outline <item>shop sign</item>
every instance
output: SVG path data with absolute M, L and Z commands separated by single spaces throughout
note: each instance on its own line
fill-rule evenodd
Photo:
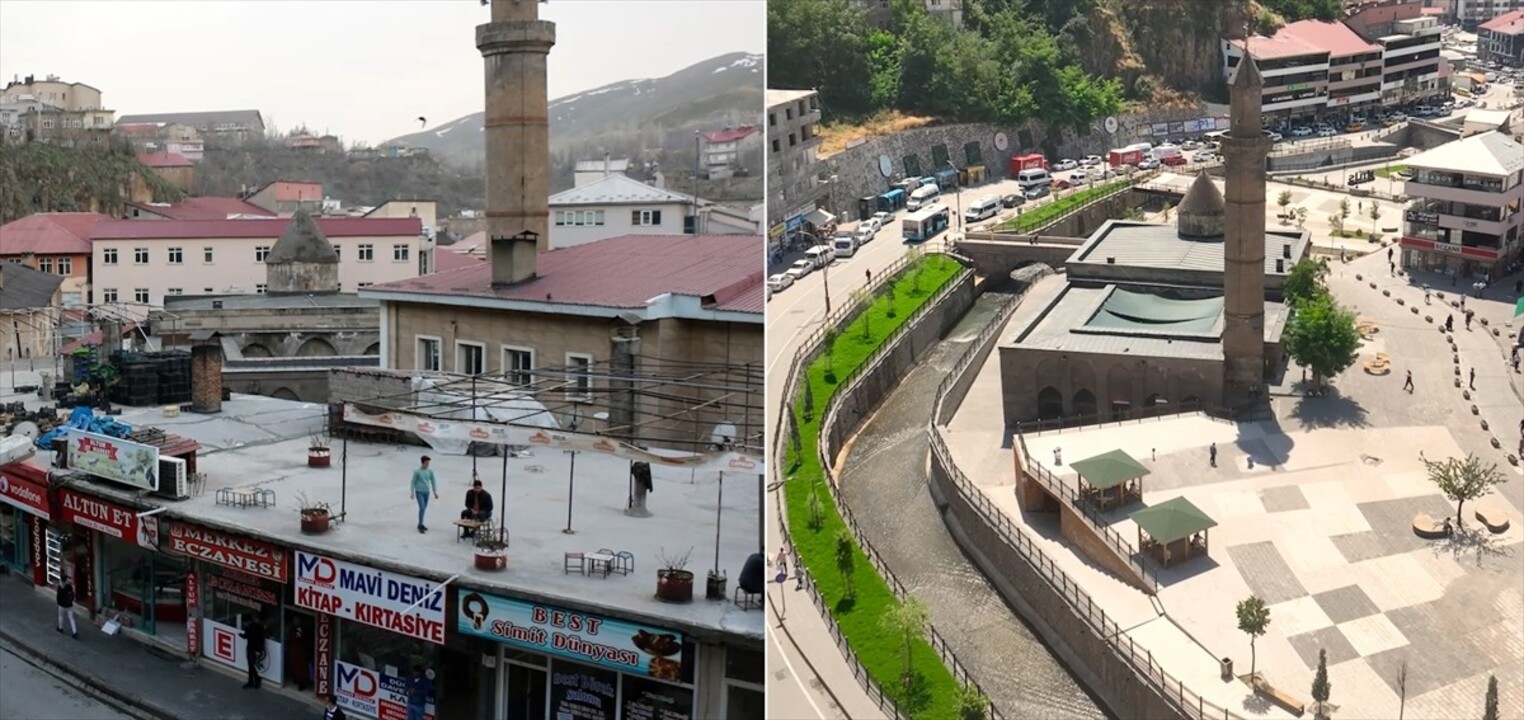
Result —
M 693 690 L 642 678 L 624 677 L 621 691 L 622 719 L 627 720 L 693 720 Z
M 77 429 L 70 429 L 67 447 L 69 467 L 96 477 L 146 490 L 154 490 L 157 486 L 156 479 L 159 457 L 158 448 Z
M 407 716 L 407 679 L 371 670 L 359 665 L 337 661 L 334 699 L 339 706 L 349 712 L 382 720 L 404 720 Z M 425 707 L 425 720 L 434 720 L 436 711 L 434 702 L 429 702 Z
M 185 581 L 185 597 L 187 612 L 186 634 L 187 642 L 187 653 L 193 657 L 197 654 L 200 644 L 199 629 L 200 621 L 197 616 L 200 605 L 199 583 L 196 572 L 192 571 L 187 573 Z
M 316 617 L 315 640 L 315 678 L 314 687 L 316 694 L 320 697 L 329 696 L 332 692 L 330 675 L 333 664 L 332 647 L 333 636 L 332 629 L 332 617 L 320 613 Z
M 203 619 L 203 643 L 202 652 L 207 657 L 229 666 L 245 671 L 248 665 L 246 647 L 246 642 L 242 637 L 242 633 L 237 627 L 221 624 L 209 619 Z M 282 643 L 267 638 L 265 645 L 266 652 L 257 667 L 262 678 L 278 684 L 282 682 L 283 654 Z
M 1423 224 L 1432 225 L 1438 225 L 1439 214 L 1435 212 L 1428 212 L 1416 210 L 1409 210 L 1405 212 L 1405 217 L 1407 221 Z
M 60 494 L 62 501 L 60 516 L 62 521 L 88 528 L 127 542 L 132 542 L 149 549 L 157 549 L 158 541 L 156 517 L 139 518 L 137 512 L 66 488 Z M 143 520 L 156 522 L 141 522 Z
M 30 523 L 32 531 L 32 545 L 31 549 L 32 577 L 34 585 L 40 587 L 49 586 L 47 569 L 48 553 L 46 547 L 46 523 L 35 520 Z
M 436 644 L 444 644 L 444 593 L 432 582 L 375 569 L 297 550 L 295 584 L 296 604 L 301 607 L 344 618 Z
M 1301 91 L 1302 92 L 1287 93 L 1264 98 L 1264 105 L 1267 106 L 1278 103 L 1296 101 L 1312 98 L 1316 96 L 1316 91 L 1311 90 Z
M 45 520 L 50 519 L 49 507 L 46 488 L 35 480 L 22 475 L 40 474 L 45 483 L 46 471 L 14 464 L 0 467 L 0 501 L 16 506 Z
M 284 550 L 268 543 L 241 537 L 198 526 L 175 523 L 170 527 L 170 542 L 169 549 L 173 552 L 207 561 L 243 572 L 282 583 L 287 579 L 286 554 Z
M 457 629 L 461 634 L 480 637 L 523 649 L 624 672 L 669 680 L 681 679 L 684 660 L 683 637 L 680 633 L 540 604 L 510 599 L 466 589 L 457 589 L 458 612 Z
M 259 579 L 248 576 L 243 576 L 247 581 L 241 580 L 236 576 L 209 574 L 207 580 L 207 586 L 215 591 L 220 591 L 224 597 L 229 595 L 248 600 L 254 601 L 255 605 L 278 605 L 279 600 L 275 592 L 265 589 L 257 584 Z M 246 602 L 241 604 L 250 604 Z
M 781 238 L 786 230 L 786 225 L 782 223 L 770 227 L 768 234 L 769 238 L 775 240 Z
M 557 662 L 553 665 L 549 703 L 552 716 L 560 720 L 613 720 L 616 715 L 616 687 L 618 675 L 611 671 Z
M 1500 252 L 1492 249 L 1475 247 L 1469 247 L 1457 244 L 1436 242 L 1410 237 L 1403 237 L 1401 243 L 1404 248 L 1408 248 L 1482 259 L 1487 260 L 1497 260 Z
M 788 218 L 787 219 L 785 225 L 787 231 L 790 232 L 797 230 L 803 226 L 804 222 L 802 216 L 793 216 Z

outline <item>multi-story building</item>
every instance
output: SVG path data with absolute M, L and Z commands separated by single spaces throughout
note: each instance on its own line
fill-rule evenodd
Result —
M 63 279 L 56 274 L 40 271 L 11 261 L 0 261 L 0 321 L 3 325 L 4 332 L 0 334 L 5 359 L 43 357 L 54 355 L 57 339 L 63 337 L 54 330 L 58 326 L 56 312 L 61 304 L 60 289 Z
M 97 213 L 37 213 L 0 226 L 0 261 L 15 262 L 39 271 L 59 275 L 64 279 L 59 288 L 59 302 L 64 308 L 83 306 L 89 299 L 91 270 L 91 239 L 95 226 L 111 218 Z
M 140 123 L 128 124 L 118 123 L 115 127 L 116 134 L 132 143 L 134 149 L 140 152 L 163 152 L 179 154 L 194 162 L 198 162 L 204 157 L 204 142 L 201 138 L 200 132 L 193 127 L 178 123 Z
M 933 16 L 949 22 L 954 28 L 961 28 L 963 16 L 963 0 L 920 0 L 921 4 L 928 13 Z M 859 0 L 868 10 L 870 20 L 880 26 L 887 26 L 893 18 L 892 3 L 888 0 Z
M 149 307 L 162 305 L 165 295 L 264 293 L 265 260 L 290 221 L 282 218 L 188 221 L 160 220 L 114 220 L 97 223 L 91 235 L 93 303 L 123 303 L 131 314 L 144 315 Z M 337 273 L 340 289 L 348 291 L 417 276 L 424 241 L 419 219 L 318 218 L 317 224 L 340 257 Z
M 187 125 L 196 129 L 204 140 L 239 142 L 263 138 L 266 128 L 259 110 L 234 110 L 230 111 L 209 111 L 128 115 L 121 117 L 117 124 L 172 123 Z
M 665 236 L 696 233 L 702 235 L 756 234 L 755 226 L 743 215 L 727 210 L 708 201 L 639 182 L 622 174 L 612 174 L 600 180 L 550 196 L 551 224 L 550 247 L 554 249 L 575 246 L 624 235 L 652 235 Z
M 631 166 L 631 162 L 628 158 L 612 159 L 606 155 L 602 160 L 578 161 L 574 167 L 574 187 L 579 188 L 590 183 L 597 182 L 612 174 L 627 175 Z
M 704 171 L 707 178 L 716 179 L 731 177 L 741 167 L 743 154 L 753 149 L 760 136 L 755 126 L 745 125 L 734 128 L 725 128 L 719 131 L 701 133 Z
M 1524 10 L 1524 0 L 1455 0 L 1455 19 L 1467 32 L 1476 31 L 1480 25 L 1490 20 L 1517 10 Z
M 260 217 L 275 218 L 275 213 L 233 197 L 191 197 L 176 203 L 127 203 L 125 219 L 160 220 L 222 220 L 256 218 Z
M 1383 68 L 1381 47 L 1366 41 L 1343 23 L 1307 20 L 1289 24 L 1270 37 L 1256 36 L 1248 39 L 1247 44 L 1265 79 L 1262 100 L 1265 117 L 1287 122 L 1331 115 L 1352 115 L 1380 105 Z M 1241 59 L 1246 41 L 1235 39 L 1223 42 L 1225 78 L 1230 75 Z
M 60 80 L 57 76 L 50 75 L 40 81 L 33 76 L 28 76 L 24 79 L 16 79 L 6 85 L 0 92 L 0 98 L 15 99 L 29 97 L 59 110 L 71 112 L 82 112 L 103 109 L 101 91 L 91 86 L 77 82 L 71 83 Z
M 247 193 L 244 198 L 247 202 L 262 207 L 283 217 L 290 217 L 301 209 L 313 214 L 321 213 L 324 198 L 323 185 L 317 182 L 285 180 L 276 180 L 268 183 Z
M 827 185 L 818 178 L 817 151 L 822 141 L 817 128 L 821 118 L 818 93 L 812 90 L 767 89 L 766 93 L 768 205 L 769 249 L 775 248 L 788 237 L 802 228 L 805 217 L 819 207 L 827 192 Z
M 0 93 L 0 121 L 6 125 L 10 135 L 22 137 L 29 141 L 40 141 L 95 144 L 105 142 L 113 123 L 114 111 L 102 107 L 101 91 L 82 83 L 67 83 L 51 75 L 40 81 L 28 75 L 24 80 L 12 80 Z
M 154 152 L 152 153 L 139 153 L 136 157 L 137 161 L 174 186 L 187 193 L 193 191 L 195 163 L 181 154 L 170 152 Z M 135 175 L 132 182 L 143 185 L 139 190 L 147 190 L 146 182 L 141 177 Z M 133 197 L 141 197 L 145 193 L 134 190 Z
M 1382 80 L 1382 104 L 1391 106 L 1438 99 L 1449 94 L 1447 81 L 1442 79 L 1442 61 L 1440 54 L 1442 43 L 1442 30 L 1436 17 L 1421 16 L 1394 21 L 1394 33 L 1374 39 L 1382 48 L 1383 75 Z
M 1445 144 L 1407 159 L 1407 164 L 1413 178 L 1406 183 L 1405 193 L 1415 199 L 1406 210 L 1402 246 L 1404 267 L 1449 273 L 1460 278 L 1497 279 L 1521 254 L 1521 230 L 1524 220 L 1524 146 L 1500 132 L 1486 132 Z
M 1479 25 L 1478 30 L 1477 52 L 1480 59 L 1514 67 L 1524 67 L 1524 9 L 1520 9 L 1499 16 Z

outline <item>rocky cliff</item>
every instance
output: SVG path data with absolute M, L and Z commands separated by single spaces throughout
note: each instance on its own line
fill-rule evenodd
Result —
M 1258 4 L 1226 0 L 1101 0 L 1067 30 L 1082 50 L 1079 54 L 1087 71 L 1097 75 L 1121 78 L 1130 98 L 1156 104 L 1221 96 L 1222 83 L 1220 42 L 1225 36 L 1242 37 L 1246 20 L 1261 13 Z

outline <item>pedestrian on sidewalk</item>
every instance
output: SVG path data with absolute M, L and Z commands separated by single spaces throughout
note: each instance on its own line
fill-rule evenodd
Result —
M 1386 252 L 1386 257 L 1390 263 L 1393 259 L 1393 248 L 1389 246 Z
M 1411 370 L 1407 371 L 1403 389 L 1411 394 L 1415 390 Z
M 413 677 L 407 682 L 407 720 L 424 720 L 426 707 L 429 699 L 433 693 L 432 684 L 425 675 L 423 666 L 415 664 L 413 668 Z
M 1473 316 L 1473 312 L 1467 311 L 1464 316 L 1466 330 L 1470 332 Z
M 346 720 L 347 716 L 338 705 L 334 697 L 330 696 L 326 698 L 326 707 L 323 716 L 323 720 Z
M 1471 390 L 1475 390 L 1475 369 L 1473 366 L 1469 371 L 1468 388 Z
M 1448 332 L 1453 332 L 1453 313 L 1448 315 L 1445 324 L 1445 330 Z
M 429 494 L 433 495 L 434 499 L 438 499 L 437 485 L 434 473 L 430 468 L 431 458 L 426 455 L 421 458 L 420 466 L 413 471 L 411 482 L 411 494 L 416 501 L 418 508 L 418 518 L 417 529 L 420 534 L 428 532 L 425 523 L 425 514 L 429 499 Z
M 62 634 L 66 617 L 73 638 L 78 640 L 77 621 L 73 609 L 76 597 L 73 585 L 69 578 L 62 577 L 56 590 L 56 601 L 58 610 L 56 630 Z
M 1211 467 L 1217 467 L 1217 449 L 1214 441 L 1209 447 L 1209 462 Z
M 872 278 L 872 274 L 871 269 L 865 269 L 865 285 L 871 285 Z
M 241 634 L 246 643 L 247 677 L 246 683 L 242 687 L 246 689 L 260 689 L 262 682 L 259 666 L 263 664 L 265 652 L 266 631 L 258 615 L 249 615 Z

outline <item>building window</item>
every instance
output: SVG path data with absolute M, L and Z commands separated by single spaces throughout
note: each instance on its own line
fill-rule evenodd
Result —
M 183 288 L 170 288 L 166 290 L 166 296 L 178 296 L 183 295 Z
M 38 264 L 37 268 L 40 272 L 47 273 L 53 273 L 53 258 L 48 257 L 38 258 Z
M 393 245 L 393 252 L 394 262 L 406 262 L 410 260 L 410 246 L 403 244 Z
M 54 123 L 53 118 L 47 117 L 42 119 L 42 127 L 45 129 L 51 129 L 54 127 Z
M 56 266 L 57 268 L 57 274 L 64 276 L 72 276 L 72 258 L 66 257 L 57 258 Z
M 270 246 L 258 246 L 255 248 L 256 262 L 261 263 L 265 262 L 270 252 L 271 248 Z
M 263 294 L 267 292 L 268 286 L 267 284 L 258 284 L 254 287 L 257 294 Z
M 214 294 L 215 290 L 211 287 L 205 287 L 203 290 L 204 294 Z
M 568 379 L 568 388 L 565 395 L 568 400 L 581 401 L 590 401 L 593 385 L 593 380 L 591 376 L 594 359 L 591 355 L 579 353 L 566 353 L 566 360 Z
M 532 383 L 533 379 L 531 372 L 534 364 L 534 350 L 525 348 L 502 346 L 502 371 L 513 385 L 526 386 Z
M 439 338 L 419 336 L 417 340 L 417 355 L 415 359 L 416 370 L 439 372 L 442 368 L 441 351 L 442 344 Z
M 461 341 L 456 341 L 455 372 L 459 374 L 478 375 L 485 372 L 485 346 L 480 343 Z
M 203 247 L 203 263 L 208 264 L 212 264 L 214 261 L 214 248 L 210 247 Z
M 139 265 L 146 265 L 149 261 L 149 250 L 146 248 L 134 248 L 134 264 Z
M 763 720 L 762 709 L 765 705 L 765 667 L 762 652 L 739 649 L 733 646 L 725 648 L 725 694 L 723 716 L 724 720 Z
M 145 288 L 138 288 L 134 290 L 134 302 L 140 304 L 148 304 L 150 301 L 150 297 L 149 290 Z
M 788 138 L 788 143 L 790 147 L 796 146 L 797 142 L 796 133 L 789 133 Z
M 341 247 L 335 244 L 333 247 L 335 253 L 335 257 L 340 260 L 342 260 Z
M 781 151 L 780 143 L 778 139 L 774 139 L 770 141 L 772 153 L 777 153 Z
M 360 282 L 357 284 L 357 288 L 362 289 L 369 288 L 375 284 L 372 282 Z
M 116 303 L 118 300 L 118 291 L 114 288 L 106 288 L 102 290 L 102 302 L 107 303 Z
M 768 113 L 768 127 L 775 127 L 777 123 L 776 117 L 776 113 Z
M 110 265 L 114 265 L 118 264 L 118 252 L 116 248 L 105 248 L 103 251 L 103 264 Z
M 168 264 L 178 265 L 183 263 L 183 249 L 178 247 L 172 247 L 167 250 Z
M 357 249 L 358 251 L 358 260 L 364 262 L 374 261 L 374 246 L 371 244 L 360 244 Z
M 632 212 L 631 224 L 635 226 L 657 226 L 661 225 L 661 210 L 637 210 Z

